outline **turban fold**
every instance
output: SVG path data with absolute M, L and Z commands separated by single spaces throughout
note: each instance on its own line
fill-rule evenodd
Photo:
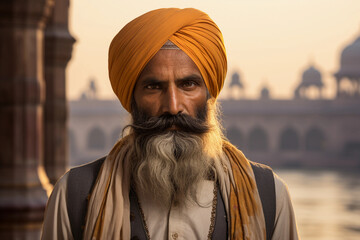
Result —
M 149 61 L 159 50 L 168 39 L 175 44 L 189 56 L 197 66 L 212 97 L 216 98 L 223 86 L 227 69 L 227 64 L 226 53 L 222 35 L 218 27 L 207 14 L 196 9 L 189 8 L 187 9 L 167 8 L 169 9 L 159 9 L 151 11 L 142 15 L 130 22 L 115 36 L 110 45 L 108 62 L 109 76 L 113 90 L 126 110 L 131 112 L 131 103 L 133 91 L 137 80 L 141 72 Z

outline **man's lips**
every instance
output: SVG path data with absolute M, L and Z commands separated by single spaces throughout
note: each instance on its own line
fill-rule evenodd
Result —
M 168 130 L 178 130 L 178 127 L 176 125 L 172 125 L 169 129 L 168 127 Z

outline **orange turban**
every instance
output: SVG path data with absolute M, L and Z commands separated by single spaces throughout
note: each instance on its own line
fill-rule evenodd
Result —
M 196 9 L 189 8 L 185 9 L 170 8 L 168 9 L 157 9 L 144 14 L 133 20 L 129 23 L 115 36 L 110 45 L 108 62 L 109 76 L 113 90 L 126 110 L 131 112 L 131 102 L 134 86 L 141 72 L 149 61 L 158 51 L 164 44 L 168 40 L 174 43 L 188 55 L 194 62 L 197 66 L 212 97 L 216 98 L 223 86 L 227 69 L 227 64 L 226 53 L 222 35 L 218 27 L 207 14 Z

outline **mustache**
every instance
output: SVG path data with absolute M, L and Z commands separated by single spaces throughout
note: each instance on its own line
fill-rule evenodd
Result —
M 176 131 L 180 131 L 188 133 L 199 134 L 204 134 L 210 130 L 210 126 L 206 122 L 205 118 L 194 118 L 186 114 L 179 113 L 175 115 L 170 114 L 166 113 L 158 117 L 152 117 L 140 116 L 133 120 L 135 121 L 130 125 L 136 135 L 142 135 L 144 136 L 149 135 L 160 134 L 169 131 L 169 128 L 176 127 Z

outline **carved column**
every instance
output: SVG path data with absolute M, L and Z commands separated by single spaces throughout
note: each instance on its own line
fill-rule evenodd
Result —
M 43 72 L 43 31 L 46 17 L 49 13 L 52 5 L 52 0 L 9 0 L 0 2 L 0 117 L 0 232 L 0 239 L 39 239 L 43 215 L 47 199 L 46 193 L 42 186 L 38 172 L 42 158 L 42 140 L 43 132 L 42 128 L 44 91 Z
M 69 0 L 56 1 L 50 18 L 46 26 L 45 33 L 45 71 L 46 93 L 46 99 L 44 107 L 44 166 L 48 177 L 51 183 L 55 184 L 58 178 L 63 175 L 68 165 L 67 142 L 67 113 L 66 90 L 66 66 L 71 57 L 73 43 L 75 42 L 74 38 L 70 35 L 68 28 L 68 20 Z

